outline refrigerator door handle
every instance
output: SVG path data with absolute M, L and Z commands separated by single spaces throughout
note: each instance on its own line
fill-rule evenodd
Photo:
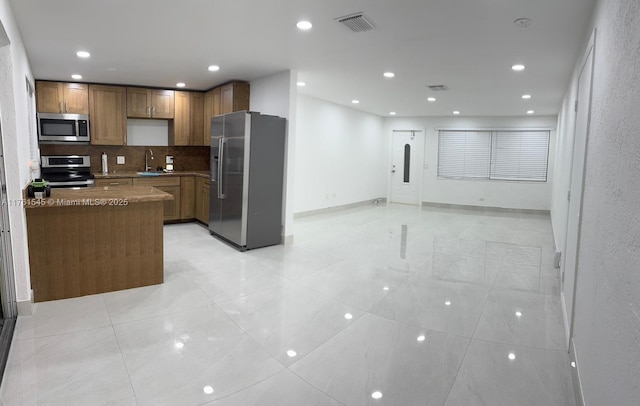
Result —
M 225 141 L 223 137 L 219 138 L 218 147 L 219 154 L 218 161 L 218 166 L 217 170 L 218 174 L 217 185 L 218 186 L 217 193 L 219 199 L 224 199 L 225 197 L 223 186 L 223 177 L 224 155 L 224 147 Z

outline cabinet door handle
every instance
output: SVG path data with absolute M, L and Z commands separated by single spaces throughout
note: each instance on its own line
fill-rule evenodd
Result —
M 62 113 L 63 113 L 62 102 L 59 102 L 59 112 Z
M 67 104 L 67 102 L 64 102 L 64 112 L 67 113 L 68 113 Z
M 147 108 L 147 117 L 151 117 L 151 108 L 149 105 Z
M 152 117 L 155 117 L 155 106 L 153 106 L 151 107 L 152 111 Z
M 110 182 L 110 185 L 119 185 L 119 182 Z

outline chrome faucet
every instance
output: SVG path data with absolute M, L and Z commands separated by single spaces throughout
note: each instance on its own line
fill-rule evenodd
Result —
M 151 149 L 147 149 L 146 151 L 145 149 L 145 172 L 149 172 L 151 168 L 148 161 L 148 156 L 147 152 L 151 153 L 150 154 L 151 160 L 155 159 L 154 158 L 153 152 Z

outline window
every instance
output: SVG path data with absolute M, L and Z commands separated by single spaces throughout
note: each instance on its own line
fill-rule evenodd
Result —
M 529 130 L 464 131 L 456 130 L 440 130 L 439 135 L 438 158 L 438 177 L 453 178 L 480 179 L 519 181 L 546 181 L 549 143 L 549 131 Z

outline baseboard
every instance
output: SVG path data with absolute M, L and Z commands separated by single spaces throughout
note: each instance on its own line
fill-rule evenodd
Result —
M 32 289 L 30 292 L 30 299 L 25 301 L 17 301 L 17 308 L 18 316 L 29 316 L 33 315 L 34 305 L 33 299 L 34 295 Z
M 583 394 L 581 380 L 579 370 L 579 365 L 573 339 L 571 339 L 569 347 L 569 356 L 571 364 L 571 373 L 576 404 L 576 406 L 585 406 L 584 396 Z
M 292 234 L 288 235 L 282 236 L 282 240 L 281 240 L 283 245 L 292 245 L 294 242 L 294 236 L 295 235 Z
M 358 207 L 362 206 L 382 204 L 386 203 L 386 198 L 376 198 L 348 204 L 313 210 L 295 213 L 294 214 L 294 219 L 299 218 L 311 216 L 319 214 L 330 213 Z
M 441 203 L 431 202 L 427 202 L 423 201 L 422 206 L 432 207 L 437 208 L 452 209 L 475 210 L 480 211 L 503 212 L 507 213 L 528 214 L 547 215 L 551 215 L 549 210 L 526 209 L 504 208 L 498 207 L 484 206 L 464 205 Z

